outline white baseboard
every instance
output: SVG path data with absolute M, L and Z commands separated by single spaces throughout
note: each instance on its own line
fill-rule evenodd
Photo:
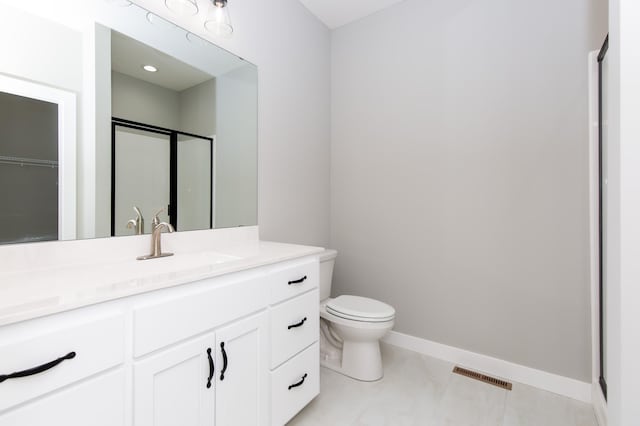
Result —
M 495 358 L 454 347 L 397 332 L 391 330 L 382 340 L 383 342 L 456 364 L 465 367 L 508 380 L 517 382 L 592 404 L 592 385 L 588 383 Z
M 596 379 L 592 385 L 592 397 L 593 405 L 597 421 L 599 426 L 607 426 L 607 404 L 599 384 Z

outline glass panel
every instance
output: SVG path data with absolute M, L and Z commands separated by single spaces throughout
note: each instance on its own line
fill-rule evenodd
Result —
M 178 204 L 177 217 L 177 229 L 181 231 L 211 229 L 213 203 L 212 180 L 212 144 L 210 140 L 179 135 L 178 139 L 177 174 L 177 200 Z
M 156 133 L 151 131 L 132 129 L 116 125 L 115 142 L 115 236 L 135 235 L 135 227 L 127 228 L 128 221 L 136 217 L 134 206 L 138 207 L 143 213 L 145 217 L 144 233 L 149 234 L 151 230 L 151 222 L 154 213 L 161 209 L 165 209 L 159 216 L 160 220 L 169 222 L 167 211 L 170 201 L 170 135 Z
M 0 229 L 0 243 L 12 243 L 54 240 L 58 238 L 58 105 L 51 103 L 6 93 L 0 93 L 0 197 L 2 204 L 0 211 L 0 223 L 4 224 Z

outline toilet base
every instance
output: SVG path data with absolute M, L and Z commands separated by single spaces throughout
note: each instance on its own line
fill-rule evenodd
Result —
M 320 365 L 324 367 L 337 372 L 348 377 L 361 381 L 370 382 L 377 381 L 383 378 L 383 371 L 379 343 L 377 342 L 370 342 L 365 345 L 358 343 L 347 344 L 345 348 L 340 352 L 343 357 L 337 358 L 332 357 L 321 350 L 320 361 Z M 367 362 L 362 362 L 362 360 L 367 360 Z
M 379 340 L 367 341 L 345 341 L 339 342 L 340 347 L 332 344 L 325 334 L 326 328 L 321 328 L 320 339 L 320 365 L 327 368 L 354 379 L 368 382 L 380 380 L 383 376 L 383 371 Z

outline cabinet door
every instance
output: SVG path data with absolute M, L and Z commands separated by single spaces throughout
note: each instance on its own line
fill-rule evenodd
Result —
M 268 421 L 268 368 L 267 313 L 265 312 L 233 323 L 226 327 L 216 330 L 216 349 L 218 357 L 216 380 L 216 426 L 247 426 L 266 425 Z
M 123 426 L 125 421 L 124 409 L 125 379 L 123 369 L 115 371 L 70 387 L 52 393 L 42 398 L 12 410 L 0 415 L 0 426 L 47 426 L 54 425 L 77 426 Z
M 135 364 L 134 371 L 134 414 L 135 426 L 213 426 L 215 398 L 213 376 L 209 386 L 209 378 L 212 374 L 211 367 L 215 353 L 215 333 L 209 333 L 203 336 L 172 347 Z M 209 348 L 211 357 L 210 364 Z

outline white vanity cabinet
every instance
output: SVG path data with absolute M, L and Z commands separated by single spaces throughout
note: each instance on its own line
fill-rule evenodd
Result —
M 4 414 L 0 414 L 0 426 L 49 426 L 53 425 L 76 426 L 120 426 L 125 424 L 125 396 L 124 391 L 125 375 L 122 368 L 95 378 L 56 391 L 44 397 L 11 410 Z
M 135 426 L 164 426 L 187 425 L 200 426 L 229 425 L 245 426 L 264 425 L 268 410 L 267 402 L 268 380 L 264 354 L 267 343 L 266 311 L 235 322 L 218 330 L 176 345 L 134 364 Z
M 269 402 L 268 393 L 268 360 L 266 356 L 268 346 L 267 329 L 268 315 L 266 311 L 259 314 L 235 322 L 221 329 L 216 332 L 216 345 L 218 357 L 217 368 L 215 375 L 216 408 L 215 415 L 215 424 L 241 426 L 268 425 Z
M 270 329 L 271 333 L 270 370 L 271 421 L 271 425 L 284 425 L 319 393 L 319 289 L 319 268 L 317 260 L 306 259 L 297 262 L 293 262 L 276 269 L 269 277 L 271 284 Z
M 124 424 L 124 401 L 125 379 L 122 365 L 124 361 L 124 315 L 118 310 L 97 308 L 65 313 L 0 328 L 0 426 L 42 426 L 57 423 L 52 419 L 62 419 L 66 425 L 81 425 L 118 426 Z
M 215 400 L 214 386 L 208 385 L 209 371 L 209 355 L 213 357 L 215 338 L 213 332 L 162 351 L 134 364 L 134 424 L 140 426 L 171 426 L 183 424 L 197 426 L 213 426 Z
M 0 426 L 34 426 L 54 424 L 69 426 L 282 426 L 319 393 L 318 326 L 318 259 L 314 255 L 179 285 L 36 319 L 0 327 L 0 375 L 50 364 L 33 375 L 0 381 Z

